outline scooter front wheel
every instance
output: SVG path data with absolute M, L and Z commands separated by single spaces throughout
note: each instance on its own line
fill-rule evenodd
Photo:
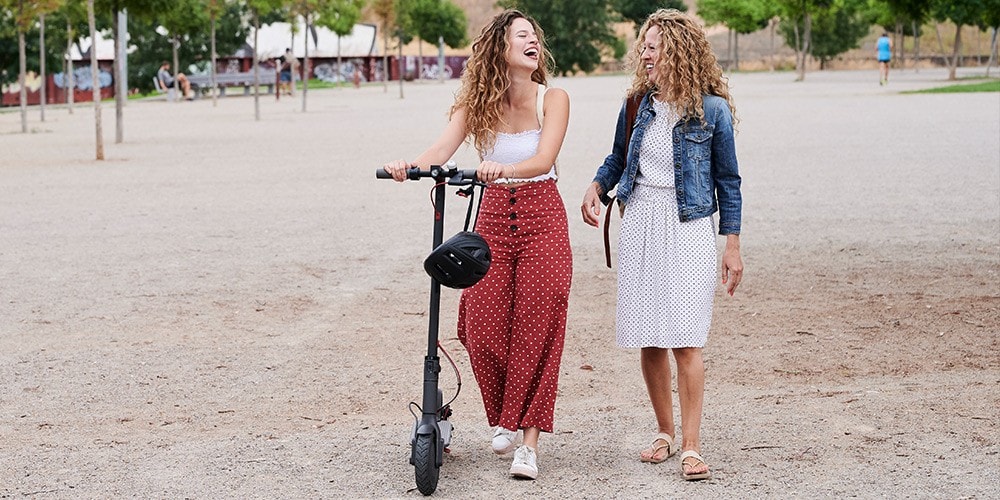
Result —
M 436 462 L 436 457 L 437 453 L 435 436 L 431 434 L 417 435 L 414 444 L 414 456 L 415 478 L 418 489 L 423 495 L 431 495 L 436 489 L 439 478 L 440 468 Z

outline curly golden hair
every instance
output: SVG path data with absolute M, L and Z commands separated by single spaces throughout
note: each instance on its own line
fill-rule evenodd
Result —
M 630 61 L 635 67 L 635 76 L 627 95 L 644 94 L 652 90 L 656 91 L 658 98 L 672 104 L 680 115 L 687 118 L 697 118 L 704 122 L 703 95 L 714 95 L 726 99 L 733 116 L 733 125 L 737 123 L 734 102 L 729 92 L 728 83 L 702 29 L 693 18 L 674 9 L 659 9 L 650 15 L 642 27 L 631 52 Z M 655 26 L 660 29 L 659 64 L 662 70 L 658 72 L 658 81 L 650 81 L 641 59 L 644 42 L 648 31 Z
M 517 10 L 509 9 L 497 15 L 484 27 L 472 46 L 472 54 L 469 58 L 461 78 L 461 85 L 449 115 L 462 108 L 466 109 L 466 137 L 471 137 L 477 150 L 481 153 L 491 150 L 494 145 L 499 126 L 503 121 L 503 98 L 511 83 L 506 56 L 508 49 L 508 29 L 514 20 L 522 18 L 530 22 L 538 38 L 540 50 L 538 67 L 531 75 L 532 81 L 543 85 L 547 83 L 548 69 L 552 63 L 552 57 L 545 44 L 543 31 L 536 21 Z

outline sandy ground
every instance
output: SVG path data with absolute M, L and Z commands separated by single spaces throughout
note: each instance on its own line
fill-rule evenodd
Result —
M 427 279 L 419 264 L 430 248 L 429 184 L 376 182 L 372 171 L 385 160 L 416 155 L 442 128 L 455 83 L 407 84 L 402 101 L 397 86 L 312 91 L 304 114 L 299 100 L 265 98 L 255 122 L 252 98 L 230 97 L 218 101 L 128 103 L 124 144 L 114 144 L 113 106 L 104 105 L 107 161 L 94 162 L 93 108 L 49 109 L 45 123 L 31 110 L 31 134 L 21 134 L 18 112 L 0 112 L 0 380 L 0 498 L 285 498 L 418 496 L 408 458 L 412 421 L 406 403 L 418 400 L 426 331 Z M 581 222 L 578 208 L 585 186 L 609 148 L 624 77 L 558 79 L 572 97 L 571 124 L 559 165 L 576 261 L 554 434 L 541 439 L 539 481 L 509 480 L 509 459 L 491 455 L 485 419 L 467 357 L 454 336 L 457 291 L 445 290 L 441 335 L 458 364 L 465 385 L 454 405 L 456 432 L 435 496 L 446 498 L 495 497 L 595 498 L 652 496 L 706 498 L 997 498 L 1000 494 L 1000 94 L 902 95 L 897 91 L 944 85 L 944 71 L 894 72 L 891 86 L 879 88 L 875 71 L 811 73 L 803 84 L 788 74 L 738 74 L 731 79 L 741 121 L 737 142 L 744 182 L 744 283 L 734 298 L 719 293 L 708 347 L 703 453 L 716 475 L 704 483 L 681 482 L 677 458 L 653 467 L 635 458 L 656 429 L 634 352 L 614 346 L 615 274 L 604 267 L 600 233 Z M 448 233 L 458 230 L 463 214 L 459 197 L 449 197 Z M 463 148 L 456 160 L 473 169 L 475 154 Z M 453 371 L 441 374 L 446 394 L 455 391 Z

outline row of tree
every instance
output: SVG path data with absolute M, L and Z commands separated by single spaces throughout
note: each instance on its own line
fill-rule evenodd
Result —
M 249 33 L 254 35 L 254 73 L 259 75 L 256 34 L 261 25 L 273 22 L 304 20 L 307 31 L 322 25 L 341 35 L 348 35 L 366 7 L 377 18 L 387 50 L 392 40 L 399 49 L 414 38 L 458 48 L 468 44 L 465 14 L 449 0 L 88 0 L 85 4 L 77 0 L 0 0 L 0 83 L 6 83 L 12 73 L 20 80 L 22 129 L 27 132 L 25 76 L 29 60 L 45 76 L 46 67 L 65 67 L 71 48 L 99 31 L 112 33 L 115 43 L 116 143 L 124 140 L 122 111 L 127 89 L 123 88 L 122 67 L 127 57 L 129 78 L 140 90 L 151 85 L 161 60 L 172 60 L 176 72 L 182 60 L 208 66 L 214 78 L 216 53 L 232 54 L 243 45 Z M 698 13 L 709 25 L 724 24 L 731 31 L 730 59 L 738 66 L 738 36 L 770 27 L 779 32 L 796 53 L 797 79 L 803 80 L 810 57 L 823 62 L 855 47 L 875 24 L 897 34 L 897 52 L 902 48 L 899 38 L 918 35 L 927 21 L 953 22 L 958 28 L 949 63 L 952 80 L 961 54 L 961 27 L 970 25 L 993 30 L 993 48 L 1000 19 L 1000 0 L 697 0 Z M 613 32 L 615 23 L 626 21 L 638 27 L 652 11 L 663 6 L 686 10 L 682 0 L 497 0 L 497 6 L 518 8 L 535 17 L 546 30 L 547 40 L 560 74 L 592 71 L 606 58 L 620 59 L 626 52 L 625 42 Z M 94 49 L 90 48 L 95 97 L 99 95 Z M 254 92 L 254 118 L 260 119 L 259 92 Z M 307 109 L 308 77 L 302 93 L 302 111 Z M 139 48 L 127 56 L 122 41 Z M 306 66 L 308 69 L 309 37 L 305 36 Z M 127 36 L 119 23 L 127 19 Z M 46 41 L 59 49 L 46 51 Z M 99 115 L 100 101 L 95 98 L 95 110 Z M 44 122 L 44 94 L 40 114 Z
M 738 36 L 776 27 L 788 46 L 796 51 L 797 80 L 804 79 L 809 58 L 816 58 L 822 65 L 840 54 L 857 47 L 873 26 L 880 26 L 897 36 L 896 51 L 902 50 L 904 36 L 920 37 L 920 28 L 930 21 L 954 23 L 958 28 L 949 60 L 950 78 L 954 79 L 960 55 L 962 26 L 975 26 L 983 30 L 993 29 L 992 46 L 995 52 L 997 28 L 1000 24 L 1000 0 L 697 0 L 698 15 L 709 25 L 724 25 L 732 32 L 728 58 L 738 68 Z M 619 60 L 625 51 L 624 43 L 612 31 L 613 22 L 630 21 L 638 28 L 649 14 L 657 8 L 664 7 L 686 10 L 685 4 L 679 0 L 656 2 L 639 0 L 499 0 L 498 5 L 522 9 L 536 18 L 546 31 L 548 42 L 560 73 L 590 72 L 609 56 Z
M 72 68 L 66 68 L 74 45 L 82 53 L 89 51 L 93 81 L 98 160 L 103 158 L 100 112 L 100 89 L 95 46 L 81 47 L 81 39 L 95 40 L 98 32 L 111 34 L 114 40 L 114 74 L 116 113 L 116 142 L 123 142 L 124 130 L 123 109 L 128 90 L 123 85 L 122 68 L 128 66 L 128 78 L 134 88 L 149 89 L 162 61 L 171 61 L 175 72 L 179 71 L 181 59 L 207 68 L 212 76 L 213 98 L 217 53 L 233 54 L 244 45 L 249 34 L 253 36 L 253 70 L 258 83 L 260 72 L 257 54 L 257 33 L 261 25 L 285 20 L 295 29 L 300 19 L 310 34 L 317 25 L 325 27 L 341 36 L 349 34 L 369 4 L 380 20 L 382 31 L 403 44 L 416 37 L 458 47 L 467 44 L 465 14 L 449 0 L 86 0 L 0 0 L 0 83 L 8 83 L 11 74 L 16 74 L 20 89 L 22 132 L 28 132 L 25 78 L 29 61 L 45 81 L 47 67 L 60 67 L 68 78 L 67 89 L 73 89 Z M 303 80 L 302 111 L 306 111 L 309 78 Z M 259 90 L 254 90 L 254 118 L 260 119 Z M 305 66 L 309 68 L 309 36 L 305 36 Z M 40 111 L 43 122 L 46 98 L 43 84 Z M 69 90 L 69 113 L 73 112 L 73 90 Z M 134 50 L 124 50 L 125 39 Z

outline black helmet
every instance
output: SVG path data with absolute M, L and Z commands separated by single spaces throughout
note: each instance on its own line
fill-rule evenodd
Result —
M 487 242 L 478 234 L 474 232 L 464 231 L 453 236 L 433 250 L 424 262 L 424 270 L 441 284 L 450 288 L 463 289 L 473 286 L 485 276 L 490 266 L 491 260 L 491 253 Z

